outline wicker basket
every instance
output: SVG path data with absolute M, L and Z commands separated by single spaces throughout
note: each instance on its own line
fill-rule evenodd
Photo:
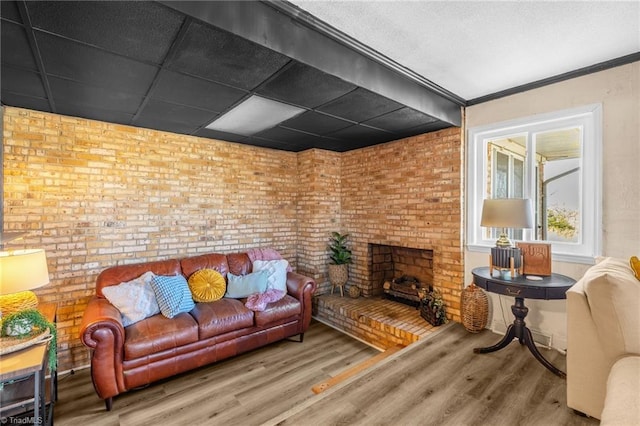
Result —
M 17 337 L 0 337 L 0 356 L 2 356 L 34 345 L 46 342 L 52 339 L 49 329 L 42 331 L 38 329 L 27 336 L 21 338 Z
M 462 291 L 461 301 L 462 317 L 463 326 L 470 332 L 477 333 L 483 330 L 487 324 L 488 316 L 488 298 L 482 289 L 472 283 Z

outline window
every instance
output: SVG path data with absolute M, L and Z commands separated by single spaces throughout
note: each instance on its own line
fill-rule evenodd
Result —
M 601 105 L 597 104 L 470 129 L 468 140 L 468 192 L 467 237 L 469 250 L 483 250 L 494 245 L 499 230 L 480 227 L 480 220 L 483 200 L 487 198 L 530 198 L 534 206 L 535 225 L 533 229 L 509 230 L 511 240 L 534 241 L 544 241 L 552 244 L 553 258 L 557 260 L 592 263 L 594 257 L 600 254 L 601 228 Z

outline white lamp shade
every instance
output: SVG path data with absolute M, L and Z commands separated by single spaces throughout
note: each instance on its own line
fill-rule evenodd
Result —
M 533 217 L 531 200 L 527 199 L 517 199 L 484 199 L 481 221 L 481 226 L 485 227 L 508 228 L 533 228 Z
M 49 283 L 49 277 L 45 251 L 41 249 L 32 249 L 28 250 L 15 250 L 4 252 L 0 252 L 0 294 L 5 295 L 33 289 L 43 286 Z

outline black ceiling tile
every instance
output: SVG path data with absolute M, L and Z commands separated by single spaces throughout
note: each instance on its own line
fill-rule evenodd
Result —
M 5 21 L 1 21 L 1 35 L 0 48 L 2 65 L 12 65 L 18 67 L 37 71 L 38 69 L 32 53 L 25 29 L 20 25 Z
M 145 95 L 149 89 L 158 69 L 153 66 L 78 43 L 40 32 L 35 35 L 41 52 L 45 69 L 48 74 L 62 77 L 79 82 L 108 88 L 122 92 Z
M 319 135 L 324 135 L 349 126 L 353 125 L 353 123 L 342 120 L 318 113 L 312 111 L 308 111 L 298 116 L 281 123 L 281 126 Z
M 122 1 L 45 1 L 27 2 L 28 11 L 34 28 L 38 28 L 133 58 L 158 64 L 162 62 L 184 19 L 181 14 L 154 2 Z
M 8 105 L 17 107 L 30 109 L 47 112 L 51 112 L 50 105 L 47 99 L 42 98 L 38 98 L 26 96 L 6 91 L 3 87 L 1 94 L 1 101 L 3 105 Z
M 415 110 L 408 107 L 403 108 L 367 121 L 366 120 L 365 124 L 375 127 L 391 131 L 401 131 L 405 129 L 429 123 L 435 121 L 435 118 Z
M 56 113 L 64 115 L 79 117 L 107 122 L 123 124 L 130 124 L 133 117 L 133 114 L 110 110 L 104 110 L 100 108 L 90 107 L 76 103 L 56 102 Z
M 0 17 L 19 23 L 23 22 L 18 9 L 17 5 L 15 1 L 0 1 Z
M 299 144 L 291 144 L 279 141 L 275 141 L 256 137 L 252 137 L 247 139 L 246 143 L 255 146 L 261 147 L 295 152 L 299 150 Z
M 350 142 L 348 147 L 345 147 L 342 152 L 369 147 L 370 146 L 395 140 L 396 139 L 391 139 L 387 141 L 376 142 L 378 143 L 372 143 L 366 140 L 362 140 L 354 141 Z
M 242 143 L 248 140 L 246 136 L 239 135 L 231 133 L 212 130 L 211 129 L 203 128 L 195 133 L 196 136 L 219 140 L 234 142 Z
M 164 131 L 173 133 L 191 135 L 199 127 L 196 125 L 191 125 L 181 122 L 162 120 L 155 119 L 153 116 L 148 119 L 139 119 L 134 121 L 133 125 L 139 127 L 147 128 L 155 130 Z
M 362 88 L 357 89 L 325 105 L 321 106 L 318 110 L 336 116 L 342 117 L 357 122 L 361 122 L 381 115 L 402 108 L 401 104 Z
M 183 129 L 179 132 L 193 132 L 201 126 L 210 122 L 217 115 L 209 111 L 152 99 L 151 99 L 145 105 L 134 121 L 134 124 L 139 124 L 145 126 L 151 126 L 157 123 L 162 129 L 167 130 L 171 128 L 178 128 Z M 162 122 L 171 123 L 171 126 L 162 126 Z
M 153 98 L 163 99 L 172 102 L 204 109 L 217 112 L 223 112 L 238 101 L 247 94 L 247 92 L 193 77 L 166 70 L 162 70 L 158 78 L 158 82 L 153 93 Z
M 39 73 L 16 69 L 12 67 L 6 66 L 2 68 L 0 87 L 4 90 L 27 96 L 41 98 L 46 98 L 47 96 Z
M 329 134 L 330 137 L 347 141 L 354 141 L 363 140 L 367 141 L 371 144 L 389 141 L 394 139 L 394 135 L 391 133 L 365 126 L 361 125 L 354 125 L 352 126 Z
M 276 127 L 257 133 L 254 137 L 287 143 L 288 144 L 313 143 L 321 140 L 322 138 L 316 135 L 312 135 L 281 127 Z
M 328 140 L 321 146 L 317 146 L 316 148 L 322 149 L 339 152 L 344 152 L 352 149 L 353 142 L 345 141 L 332 140 Z
M 343 151 L 347 149 L 344 149 L 350 146 L 350 142 L 342 140 L 331 138 L 324 137 L 320 140 L 316 141 L 313 147 L 314 148 L 329 150 L 336 151 Z
M 357 87 L 338 78 L 298 62 L 294 62 L 293 64 L 282 71 L 275 77 L 257 90 L 257 93 L 276 99 L 305 107 L 314 108 L 354 90 Z
M 157 72 L 156 67 L 129 59 L 97 49 L 51 35 L 38 32 L 36 36 L 41 52 L 45 69 L 48 74 L 66 78 L 82 83 L 109 88 L 122 92 L 142 95 L 146 94 Z
M 53 99 L 57 106 L 58 102 L 70 105 L 76 105 L 79 107 L 96 108 L 104 110 L 121 112 L 127 114 L 135 114 L 143 99 L 142 96 L 121 92 L 115 90 L 82 84 L 72 81 L 50 76 L 48 78 L 52 93 Z
M 175 57 L 166 66 L 171 69 L 244 89 L 252 89 L 274 73 L 288 62 L 289 58 L 276 52 L 222 30 L 194 22 L 190 26 L 177 50 Z
M 451 124 L 438 120 L 432 122 L 427 124 L 421 125 L 397 132 L 398 138 L 402 138 L 432 132 L 453 126 Z

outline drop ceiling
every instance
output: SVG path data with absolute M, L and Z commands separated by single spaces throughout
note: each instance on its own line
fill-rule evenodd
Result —
M 581 2 L 549 9 L 559 15 L 544 15 L 544 8 L 525 7 L 524 14 L 499 2 L 236 2 L 77 2 L 1 1 L 1 104 L 290 151 L 314 148 L 345 151 L 461 124 L 461 108 L 471 102 L 578 69 L 596 70 L 603 62 L 622 63 L 640 59 L 640 36 L 637 3 L 608 3 L 606 8 L 597 3 L 588 11 Z M 255 97 L 281 102 L 298 112 L 292 118 L 255 132 L 223 132 L 206 128 L 245 101 Z M 576 11 L 578 18 L 566 22 L 568 9 Z M 589 31 L 575 25 L 576 19 L 590 27 Z M 526 16 L 536 19 L 527 26 Z

